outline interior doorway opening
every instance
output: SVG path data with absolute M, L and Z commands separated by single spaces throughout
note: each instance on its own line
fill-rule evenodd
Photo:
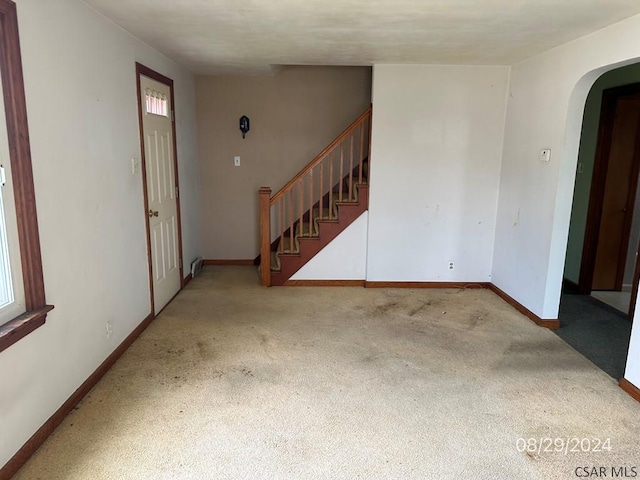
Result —
M 637 293 L 632 286 L 637 283 L 636 274 L 637 252 L 640 239 L 640 198 L 637 187 L 640 164 L 640 82 L 607 89 L 603 91 L 600 118 L 587 215 L 579 280 L 579 291 L 583 294 L 588 294 L 632 317 Z
M 559 317 L 562 326 L 557 333 L 575 348 L 616 379 L 623 378 L 629 343 L 639 273 L 637 252 L 640 245 L 640 191 L 638 184 L 640 169 L 640 64 L 633 64 L 606 72 L 593 84 L 585 104 L 577 167 Z

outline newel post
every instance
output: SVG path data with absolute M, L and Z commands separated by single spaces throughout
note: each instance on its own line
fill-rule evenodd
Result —
M 270 206 L 271 188 L 262 186 L 259 190 L 260 208 L 260 255 L 261 285 L 269 287 L 271 284 L 271 249 L 270 220 Z

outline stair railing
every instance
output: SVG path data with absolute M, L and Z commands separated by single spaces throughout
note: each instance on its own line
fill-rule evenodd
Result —
M 355 185 L 364 183 L 363 172 L 363 163 L 369 156 L 371 137 L 371 108 L 368 108 L 330 144 L 272 197 L 270 187 L 261 187 L 259 191 L 260 205 L 260 253 L 261 285 L 270 286 L 271 272 L 271 245 L 275 239 L 280 238 L 278 253 L 294 253 L 295 236 L 314 236 L 315 223 L 313 219 L 337 220 L 333 207 L 335 202 L 355 201 L 356 191 Z

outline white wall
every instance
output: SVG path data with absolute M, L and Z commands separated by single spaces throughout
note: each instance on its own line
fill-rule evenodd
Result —
M 516 65 L 512 67 L 500 190 L 493 269 L 493 281 L 499 287 L 542 318 L 557 318 L 561 282 L 565 255 L 582 117 L 587 94 L 596 78 L 605 71 L 640 56 L 640 46 L 638 34 L 640 30 L 640 16 L 636 16 Z M 542 148 L 552 148 L 552 162 L 544 163 L 537 159 Z
M 368 212 L 365 212 L 360 216 L 296 273 L 290 278 L 294 280 L 365 280 L 366 271 L 367 234 L 368 220 Z
M 373 120 L 367 281 L 490 281 L 497 199 L 509 69 L 501 66 L 455 66 L 375 65 L 373 75 Z M 448 270 L 449 261 L 455 262 L 455 270 Z
M 33 161 L 33 166 L 42 250 L 47 301 L 55 306 L 45 325 L 0 354 L 0 466 L 4 464 L 150 312 L 142 178 L 131 173 L 131 157 L 140 153 L 137 111 L 135 61 L 141 62 L 175 80 L 177 131 L 185 265 L 200 252 L 199 211 L 196 150 L 194 78 L 189 72 L 145 45 L 76 0 L 17 0 Z M 113 321 L 113 337 L 107 340 L 106 321 Z
M 632 328 L 631 337 L 625 371 L 625 377 L 629 382 L 633 383 L 636 387 L 640 388 L 640 329 L 639 325 L 640 321 L 636 319 Z M 640 312 L 640 295 L 636 300 L 636 305 L 635 312 Z
M 638 61 L 640 57 L 640 15 L 626 20 L 513 66 L 508 107 L 493 265 L 493 282 L 499 287 L 542 318 L 557 318 L 561 285 L 583 112 L 587 95 L 595 80 L 605 71 Z M 640 322 L 635 320 L 625 377 L 636 385 L 640 384 Z M 553 149 L 551 163 L 539 163 L 538 154 L 541 148 Z

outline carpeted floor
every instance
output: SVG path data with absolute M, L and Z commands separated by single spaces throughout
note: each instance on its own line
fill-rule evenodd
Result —
M 631 332 L 631 323 L 626 315 L 612 307 L 588 295 L 562 294 L 559 315 L 561 326 L 555 333 L 616 380 L 623 378 Z
M 209 267 L 174 300 L 19 473 L 17 480 L 100 479 L 410 479 L 575 479 L 577 466 L 640 466 L 640 404 L 619 389 L 615 381 L 549 331 L 536 326 L 488 290 L 422 290 L 301 287 L 259 288 L 255 269 L 246 267 Z M 592 449 L 609 437 L 611 452 L 577 452 L 571 450 Z M 557 439 L 561 452 L 546 452 L 550 444 L 540 438 Z M 528 441 L 531 452 L 521 451 Z

